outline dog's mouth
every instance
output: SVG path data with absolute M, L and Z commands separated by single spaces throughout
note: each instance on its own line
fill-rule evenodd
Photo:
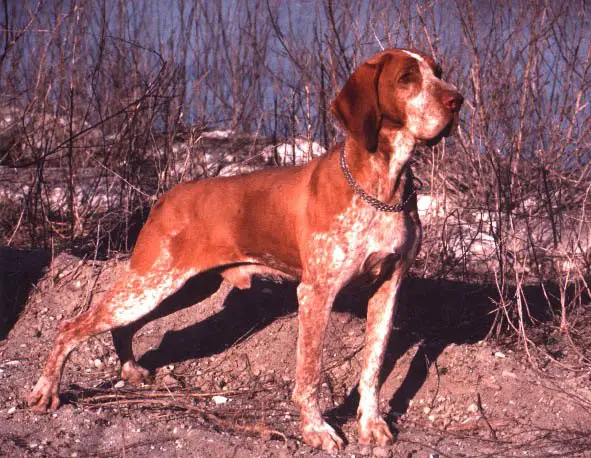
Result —
M 452 114 L 451 118 L 447 124 L 443 128 L 436 136 L 430 139 L 425 140 L 425 144 L 430 147 L 434 146 L 440 142 L 444 137 L 448 137 L 452 135 L 456 129 L 458 124 L 458 112 Z

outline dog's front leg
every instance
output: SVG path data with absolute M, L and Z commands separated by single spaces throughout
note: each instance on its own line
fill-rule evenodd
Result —
M 402 268 L 398 268 L 388 280 L 384 281 L 368 303 L 366 339 L 363 360 L 363 367 L 359 384 L 360 401 L 358 409 L 359 429 L 359 442 L 363 444 L 374 443 L 380 445 L 387 445 L 392 439 L 392 435 L 388 426 L 380 414 L 379 407 L 380 373 L 394 318 L 399 287 L 404 273 Z
M 303 282 L 298 287 L 299 314 L 298 312 L 299 323 L 296 368 L 296 382 L 293 394 L 294 401 L 300 406 L 301 422 L 301 430 L 304 441 L 311 446 L 323 449 L 330 452 L 335 452 L 343 446 L 343 441 L 329 424 L 323 420 L 318 401 L 318 389 L 320 376 L 322 351 L 327 323 L 336 293 L 329 292 L 326 287 L 321 287 Z

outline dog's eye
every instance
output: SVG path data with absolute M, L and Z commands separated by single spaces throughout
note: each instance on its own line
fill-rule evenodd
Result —
M 411 83 L 415 81 L 417 76 L 416 73 L 412 72 L 406 72 L 399 78 L 398 82 L 402 84 L 407 84 Z

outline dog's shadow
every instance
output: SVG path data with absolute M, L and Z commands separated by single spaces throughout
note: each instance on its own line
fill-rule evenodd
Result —
M 447 345 L 452 343 L 461 344 L 475 342 L 485 337 L 490 328 L 493 315 L 490 298 L 496 295 L 493 287 L 476 286 L 457 281 L 408 278 L 404 284 L 396 321 L 399 331 L 392 333 L 381 375 L 382 380 L 386 379 L 393 370 L 398 359 L 416 344 L 420 343 L 404 379 L 390 401 L 389 418 L 392 423 L 407 410 L 409 402 L 426 381 L 430 368 Z M 152 371 L 169 364 L 210 356 L 222 352 L 244 336 L 258 332 L 277 319 L 297 311 L 296 289 L 293 284 L 280 284 L 254 279 L 252 288 L 248 290 L 233 289 L 226 298 L 223 309 L 218 313 L 185 328 L 166 332 L 157 348 L 152 349 L 141 356 L 138 363 Z M 144 319 L 142 324 L 190 306 L 213 293 L 220 286 L 221 278 L 213 272 L 195 277 L 174 295 L 163 302 L 156 311 Z M 351 285 L 336 300 L 334 310 L 353 314 L 358 317 L 365 317 L 367 300 L 374 290 L 370 287 Z M 332 424 L 341 425 L 355 414 L 358 403 L 357 389 L 353 389 L 342 404 L 326 413 Z
M 485 338 L 492 326 L 494 317 L 491 297 L 495 297 L 496 291 L 492 285 L 488 286 L 469 284 L 464 282 L 440 279 L 436 280 L 411 277 L 404 282 L 395 323 L 397 330 L 393 332 L 388 345 L 380 376 L 382 382 L 388 378 L 394 369 L 399 358 L 417 344 L 419 344 L 403 380 L 389 401 L 389 408 L 386 413 L 389 424 L 396 423 L 399 417 L 407 411 L 409 403 L 427 380 L 431 367 L 446 347 L 451 344 L 464 344 L 473 343 Z M 356 414 L 360 398 L 356 386 L 342 404 L 326 413 L 327 417 L 340 426 Z M 365 316 L 367 300 L 373 291 L 370 289 L 364 294 L 353 295 L 354 300 L 343 298 L 334 305 L 336 310 L 347 310 L 358 316 Z
M 270 281 L 255 278 L 252 282 L 252 287 L 246 290 L 232 289 L 225 299 L 222 309 L 217 313 L 199 322 L 179 330 L 166 331 L 158 347 L 145 353 L 137 362 L 152 372 L 165 365 L 210 356 L 224 351 L 237 341 L 247 335 L 253 334 L 264 328 L 280 317 L 297 311 L 297 301 L 294 284 L 277 284 Z M 161 303 L 157 309 L 143 320 L 142 324 L 191 306 L 208 297 L 218 289 L 222 281 L 220 276 L 212 272 L 193 277 L 176 293 Z

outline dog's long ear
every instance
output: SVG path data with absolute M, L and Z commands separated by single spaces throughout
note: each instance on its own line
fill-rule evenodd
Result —
M 365 146 L 368 151 L 373 152 L 377 149 L 378 135 L 381 125 L 381 116 L 378 99 L 378 82 L 384 65 L 391 56 L 386 53 L 382 53 L 363 64 L 352 74 L 331 104 L 331 111 L 348 133 Z

